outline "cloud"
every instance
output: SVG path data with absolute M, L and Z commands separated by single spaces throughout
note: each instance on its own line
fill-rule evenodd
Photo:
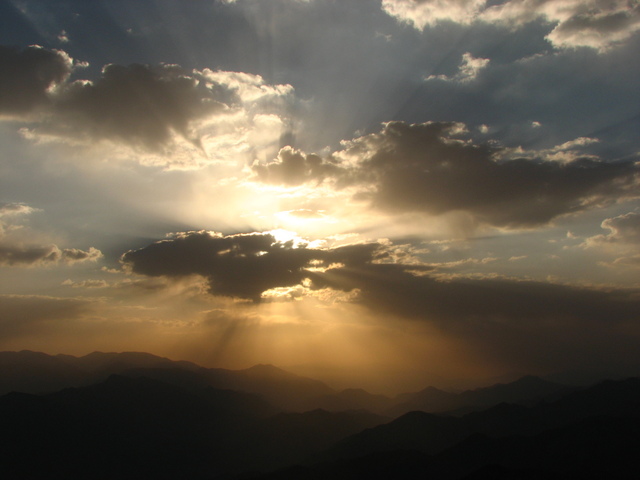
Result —
M 417 29 L 422 30 L 427 26 L 431 27 L 440 22 L 447 21 L 464 24 L 469 24 L 475 19 L 486 3 L 486 0 L 382 0 L 382 7 L 385 12 L 401 21 L 412 25 Z
M 636 2 L 596 0 L 585 1 L 581 0 L 513 0 L 491 7 L 483 12 L 481 18 L 486 21 L 506 24 L 514 28 L 520 27 L 527 23 L 540 19 L 556 25 L 546 38 L 555 46 L 572 48 L 584 46 L 603 51 L 628 39 L 640 29 L 640 6 Z
M 0 244 L 0 266 L 41 266 L 58 263 L 71 264 L 88 261 L 96 261 L 102 257 L 102 253 L 97 249 L 92 247 L 87 251 L 71 248 L 60 249 L 57 245 L 38 246 L 4 245 Z
M 603 237 L 602 240 L 608 242 L 614 242 L 631 243 L 640 245 L 640 214 L 633 212 L 604 220 L 601 225 L 601 227 L 610 230 L 610 233 Z
M 610 233 L 593 236 L 586 239 L 579 247 L 590 249 L 598 249 L 608 252 L 612 252 L 617 255 L 622 255 L 610 262 L 601 262 L 600 264 L 610 267 L 617 268 L 640 268 L 640 214 L 633 212 L 606 219 L 601 223 L 601 227 Z
M 316 288 L 331 288 L 348 291 L 355 289 L 360 290 L 359 301 L 373 309 L 378 309 L 412 318 L 449 325 L 454 329 L 456 325 L 472 322 L 541 322 L 555 319 L 588 322 L 631 321 L 636 319 L 640 300 L 635 290 L 609 290 L 503 278 L 479 278 L 473 279 L 455 276 L 431 275 L 427 272 L 417 276 L 408 265 L 369 263 L 355 268 L 337 267 L 318 274 L 312 280 Z
M 50 92 L 63 83 L 69 76 L 73 68 L 73 60 L 64 52 L 57 50 L 48 50 L 38 46 L 30 46 L 23 49 L 12 47 L 0 46 L 0 115 L 25 115 L 50 105 L 51 101 Z
M 275 160 L 263 165 L 256 163 L 253 168 L 259 180 L 266 183 L 293 186 L 308 182 L 321 182 L 326 179 L 341 174 L 341 169 L 337 161 L 330 158 L 322 158 L 315 154 L 307 154 L 288 146 L 280 150 Z
M 602 234 L 590 237 L 585 240 L 581 246 L 587 248 L 591 247 L 614 246 L 617 248 L 623 247 L 640 248 L 640 214 L 633 212 L 606 219 L 600 224 L 603 229 L 609 230 L 609 234 Z
M 94 82 L 86 81 L 76 81 L 66 85 L 63 92 L 57 97 L 55 106 L 56 122 L 63 121 L 67 128 L 78 130 L 94 139 L 113 139 L 154 149 L 168 142 L 174 133 L 196 144 L 198 140 L 190 123 L 200 118 L 222 112 L 234 101 L 233 93 L 220 84 L 206 82 L 174 65 L 162 65 L 154 67 L 143 65 L 120 66 L 111 64 L 104 67 L 101 78 Z
M 281 243 L 268 233 L 241 234 L 225 236 L 208 232 L 186 232 L 136 251 L 127 252 L 121 259 L 127 268 L 137 274 L 178 280 L 194 274 L 206 278 L 210 294 L 267 302 L 311 302 L 303 305 L 341 305 L 345 311 L 371 312 L 387 328 L 433 329 L 466 351 L 486 361 L 528 370 L 557 369 L 559 364 L 566 366 L 585 366 L 585 354 L 596 364 L 603 360 L 607 365 L 638 360 L 618 351 L 620 344 L 627 353 L 640 336 L 635 324 L 640 306 L 640 296 L 637 289 L 586 287 L 502 277 L 496 275 L 468 277 L 443 273 L 432 265 L 412 261 L 411 251 L 389 242 L 350 245 L 336 248 L 312 248 L 305 244 Z
M 617 267 L 630 268 L 640 268 L 640 254 L 639 254 L 629 256 L 616 258 L 609 266 Z
M 374 243 L 355 244 L 332 248 L 312 248 L 303 243 L 279 242 L 271 233 L 258 233 L 227 235 L 205 231 L 181 233 L 138 250 L 129 251 L 122 256 L 122 262 L 132 273 L 153 277 L 182 278 L 197 274 L 208 280 L 209 293 L 255 300 L 264 292 L 281 290 L 302 295 L 301 286 L 309 288 L 311 292 L 326 289 L 347 292 L 358 291 L 357 301 L 371 308 L 411 318 L 452 325 L 478 321 L 502 321 L 533 322 L 564 319 L 604 322 L 610 317 L 622 321 L 636 319 L 640 300 L 636 291 L 589 288 L 497 277 L 493 278 L 471 278 L 437 273 L 431 265 L 413 261 L 409 251 L 404 252 L 401 245 Z
M 21 203 L 2 203 L 0 206 L 0 218 L 11 215 L 19 215 L 32 213 L 34 210 L 33 208 Z
M 420 31 L 444 21 L 467 25 L 477 21 L 506 26 L 513 29 L 521 28 L 532 22 L 541 21 L 555 26 L 545 38 L 556 47 L 561 48 L 590 47 L 600 51 L 605 51 L 613 46 L 623 43 L 640 29 L 640 5 L 636 2 L 629 2 L 622 0 L 511 0 L 490 5 L 484 0 L 383 0 L 382 7 L 385 12 L 402 22 L 412 25 Z
M 343 143 L 346 148 L 324 159 L 286 149 L 275 161 L 263 166 L 254 166 L 259 178 L 273 183 L 290 184 L 334 180 L 337 188 L 349 185 L 359 188 L 358 198 L 367 200 L 373 208 L 391 213 L 413 212 L 437 215 L 462 211 L 476 222 L 507 228 L 531 227 L 546 224 L 558 216 L 610 204 L 621 199 L 633 197 L 638 180 L 638 166 L 632 161 L 606 162 L 590 157 L 572 157 L 566 153 L 571 146 L 562 146 L 564 162 L 550 161 L 539 158 L 510 158 L 514 152 L 488 144 L 474 144 L 460 136 L 465 130 L 462 124 L 447 122 L 430 122 L 422 124 L 408 124 L 401 122 L 389 122 L 378 132 Z
M 103 256 L 99 249 L 91 247 L 86 251 L 74 248 L 59 248 L 56 244 L 46 245 L 39 245 L 27 244 L 19 237 L 24 237 L 22 224 L 15 222 L 13 217 L 31 214 L 37 210 L 22 203 L 5 203 L 0 205 L 0 266 L 41 266 L 59 263 L 72 264 L 88 261 L 96 261 Z
M 474 80 L 482 69 L 486 68 L 490 61 L 489 59 L 479 58 L 474 57 L 471 53 L 468 52 L 463 54 L 458 72 L 452 77 L 448 77 L 445 75 L 432 75 L 426 78 L 426 80 L 436 80 L 434 79 L 464 83 L 470 82 Z
M 291 85 L 267 85 L 261 76 L 239 72 L 214 71 L 209 69 L 187 71 L 178 65 L 168 64 L 152 65 L 134 64 L 126 66 L 114 64 L 105 65 L 98 79 L 68 81 L 75 62 L 65 52 L 30 46 L 22 51 L 3 47 L 0 51 L 0 113 L 13 114 L 33 123 L 22 131 L 27 138 L 81 142 L 89 145 L 105 140 L 158 154 L 173 153 L 172 148 L 182 140 L 204 153 L 207 148 L 218 149 L 243 143 L 246 149 L 277 143 L 288 125 L 286 117 L 293 91 Z
M 634 352 L 640 333 L 636 325 L 640 308 L 640 295 L 637 289 L 601 289 L 505 278 L 468 278 L 452 275 L 434 275 L 428 272 L 417 275 L 408 266 L 372 263 L 356 268 L 342 267 L 328 270 L 311 279 L 315 288 L 328 288 L 358 293 L 353 300 L 391 322 L 393 318 L 403 318 L 426 326 L 434 326 L 448 337 L 461 341 L 459 348 L 477 354 L 486 361 L 496 361 L 511 368 L 521 368 L 531 371 L 542 369 L 555 370 L 562 364 L 565 368 L 594 366 L 619 362 L 639 362 L 638 356 L 629 357 L 628 352 Z
M 352 245 L 330 249 L 309 248 L 306 244 L 295 244 L 293 240 L 285 242 L 277 241 L 274 235 L 269 233 L 255 233 L 224 236 L 218 233 L 201 231 L 180 233 L 167 240 L 160 241 L 138 250 L 127 251 L 120 260 L 132 273 L 155 277 L 183 278 L 197 274 L 207 279 L 210 294 L 228 296 L 258 301 L 263 293 L 269 290 L 300 285 L 309 277 L 312 268 L 316 270 L 339 264 L 354 266 L 363 265 L 384 254 L 378 251 L 381 245 L 375 244 Z

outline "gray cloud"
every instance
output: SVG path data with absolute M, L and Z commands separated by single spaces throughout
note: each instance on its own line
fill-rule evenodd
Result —
M 292 241 L 281 243 L 268 233 L 255 233 L 224 236 L 220 234 L 208 232 L 186 232 L 175 235 L 172 239 L 160 241 L 138 250 L 126 252 L 121 259 L 124 265 L 134 273 L 153 277 L 160 276 L 179 278 L 191 275 L 206 277 L 211 294 L 249 299 L 257 301 L 262 293 L 273 288 L 300 285 L 310 274 L 309 267 L 325 267 L 337 263 L 353 266 L 362 265 L 381 255 L 378 244 L 354 245 L 325 250 L 309 248 L 305 245 L 295 245 Z
M 373 207 L 392 212 L 422 212 L 434 215 L 458 211 L 468 212 L 478 221 L 501 227 L 529 227 L 548 223 L 558 216 L 608 204 L 627 196 L 631 197 L 637 184 L 638 168 L 634 161 L 606 162 L 587 157 L 565 162 L 526 158 L 507 159 L 508 150 L 487 144 L 477 145 L 460 138 L 461 125 L 455 123 L 437 122 L 410 125 L 402 122 L 389 122 L 380 132 L 361 137 L 346 143 L 346 148 L 329 159 L 321 160 L 313 155 L 313 163 L 301 153 L 289 151 L 265 167 L 255 167 L 259 177 L 271 182 L 290 184 L 334 178 L 338 180 L 338 185 L 357 185 L 364 188 L 360 196 L 369 199 Z M 343 163 L 336 163 L 335 158 L 341 159 Z
M 0 114 L 17 115 L 27 114 L 50 104 L 50 90 L 64 82 L 72 71 L 73 63 L 69 56 L 63 52 L 55 50 L 47 50 L 38 46 L 31 46 L 21 49 L 10 47 L 0 46 Z
M 307 154 L 289 147 L 285 147 L 280 150 L 276 159 L 264 165 L 256 164 L 253 168 L 259 180 L 266 183 L 288 185 L 298 185 L 308 182 L 321 182 L 326 179 L 331 177 L 340 176 L 343 171 L 336 160 L 329 158 L 323 158 L 315 154 Z
M 542 21 L 554 26 L 546 38 L 555 46 L 563 48 L 588 47 L 603 51 L 626 40 L 640 29 L 640 7 L 637 2 L 594 0 L 587 1 L 581 0 L 511 0 L 494 4 L 485 0 L 466 0 L 444 1 L 418 0 L 382 0 L 382 9 L 397 20 L 411 25 L 420 31 L 442 22 L 454 22 L 460 24 L 470 24 L 474 22 L 483 22 L 507 26 L 511 28 L 521 28 L 534 21 Z
M 597 235 L 588 238 L 580 245 L 582 248 L 595 249 L 605 252 L 613 253 L 618 257 L 610 262 L 601 262 L 601 264 L 607 266 L 615 268 L 640 268 L 640 214 L 633 212 L 606 219 L 601 223 L 601 227 L 610 233 Z
M 586 46 L 601 50 L 605 50 L 626 40 L 640 29 L 640 5 L 626 2 L 607 2 L 609 8 L 605 7 L 605 2 L 598 2 L 605 8 L 588 11 L 578 11 L 572 16 L 560 22 L 547 37 L 554 45 L 566 47 Z
M 102 253 L 97 249 L 91 247 L 88 251 L 72 248 L 60 249 L 57 245 L 41 246 L 29 246 L 0 244 L 0 266 L 35 266 L 59 263 L 70 264 L 87 261 L 95 261 L 102 257 Z
M 220 84 L 206 81 L 202 76 L 187 72 L 175 65 L 150 66 L 134 64 L 129 66 L 109 65 L 104 67 L 101 78 L 94 82 L 76 81 L 66 86 L 57 99 L 55 108 L 56 122 L 63 120 L 68 128 L 77 129 L 93 138 L 114 139 L 154 149 L 168 142 L 175 133 L 197 144 L 199 140 L 191 127 L 194 120 L 220 112 L 236 101 L 235 93 Z
M 540 1 L 520 0 L 513 0 L 493 6 L 484 11 L 480 18 L 485 21 L 503 23 L 515 28 L 535 20 L 540 19 L 555 25 L 554 29 L 545 37 L 556 47 L 589 47 L 603 51 L 626 40 L 640 29 L 640 8 L 636 2 L 593 0 L 587 2 L 580 0 L 544 0 Z
M 14 217 L 34 213 L 35 209 L 27 205 L 19 203 L 5 203 L 0 205 L 0 266 L 39 266 L 58 263 L 72 264 L 87 261 L 95 261 L 103 256 L 98 249 L 91 247 L 86 251 L 74 248 L 60 248 L 56 245 L 41 245 L 25 244 L 14 232 L 22 233 L 23 225 L 17 224 L 12 221 Z
M 476 349 L 486 349 L 485 357 L 525 368 L 557 367 L 557 363 L 584 365 L 584 355 L 594 351 L 608 356 L 606 362 L 640 360 L 627 352 L 640 335 L 635 325 L 640 309 L 640 296 L 637 289 L 591 288 L 499 277 L 475 278 L 436 274 L 428 265 L 389 263 L 392 247 L 373 243 L 329 249 L 316 249 L 279 243 L 269 234 L 255 234 L 223 236 L 204 232 L 188 232 L 124 255 L 122 260 L 133 272 L 152 277 L 159 276 L 176 278 L 197 273 L 207 279 L 211 293 L 258 300 L 261 293 L 269 289 L 291 290 L 287 296 L 322 295 L 328 290 L 350 293 L 341 300 L 355 302 L 388 319 L 397 318 L 428 324 Z
M 480 354 L 482 358 L 527 371 L 554 371 L 561 365 L 565 368 L 599 368 L 624 365 L 636 368 L 640 363 L 640 355 L 636 347 L 640 334 L 637 322 L 640 309 L 640 295 L 637 289 L 599 289 L 503 278 L 486 278 L 438 277 L 428 274 L 415 275 L 408 266 L 389 264 L 369 264 L 356 268 L 334 268 L 311 278 L 315 288 L 330 288 L 358 292 L 357 301 L 379 314 L 403 318 L 436 326 L 439 330 L 463 342 L 463 349 Z
M 345 267 L 333 268 L 314 276 L 312 280 L 317 289 L 327 287 L 346 291 L 360 289 L 360 301 L 370 307 L 416 319 L 421 319 L 449 325 L 453 330 L 469 322 L 489 323 L 494 322 L 540 322 L 554 320 L 564 320 L 591 322 L 630 321 L 637 319 L 640 300 L 635 290 L 609 290 L 500 278 L 472 279 L 452 276 L 416 275 L 410 265 L 368 263 L 355 268 Z
M 609 234 L 602 234 L 590 237 L 581 245 L 584 247 L 597 247 L 609 245 L 613 245 L 623 248 L 627 246 L 634 248 L 640 247 L 640 214 L 633 212 L 606 219 L 600 224 L 603 229 L 609 230 Z
M 614 260 L 611 264 L 611 266 L 615 267 L 640 268 L 640 254 L 636 254 L 638 255 L 634 255 L 626 257 L 620 257 Z
M 183 232 L 173 237 L 124 254 L 121 262 L 134 273 L 154 277 L 182 277 L 196 274 L 208 278 L 210 293 L 255 299 L 266 289 L 299 285 L 306 279 L 311 280 L 313 290 L 325 288 L 343 291 L 360 290 L 359 301 L 372 308 L 384 310 L 409 317 L 456 324 L 476 320 L 516 320 L 525 322 L 553 319 L 568 319 L 607 322 L 609 318 L 624 321 L 636 318 L 640 301 L 636 291 L 598 289 L 501 278 L 467 278 L 430 273 L 433 269 L 427 265 L 411 263 L 406 264 L 394 263 L 391 254 L 394 246 L 376 243 L 358 244 L 322 249 L 291 242 L 280 243 L 269 233 L 226 235 L 208 232 Z
M 19 50 L 2 47 L 0 51 L 0 113 L 13 114 L 16 118 L 33 122 L 28 129 L 23 130 L 25 136 L 36 139 L 41 136 L 63 140 L 72 139 L 90 143 L 101 140 L 109 140 L 148 150 L 155 153 L 166 153 L 177 138 L 184 139 L 203 151 L 202 140 L 204 136 L 228 135 L 235 130 L 235 143 L 239 143 L 247 132 L 256 129 L 252 138 L 259 141 L 260 131 L 268 127 L 284 129 L 286 121 L 280 117 L 289 107 L 292 86 L 286 85 L 267 85 L 261 76 L 238 72 L 204 70 L 187 70 L 172 64 L 149 65 L 133 64 L 126 66 L 114 64 L 105 65 L 98 79 L 68 81 L 75 62 L 65 52 L 35 47 Z M 212 125 L 213 121 L 223 114 L 231 114 L 226 125 Z M 282 132 L 269 132 L 275 139 L 263 139 L 268 144 L 277 142 Z
M 627 214 L 626 214 L 604 220 L 601 225 L 604 228 L 610 230 L 610 234 L 607 235 L 607 241 L 640 244 L 640 214 L 632 212 Z

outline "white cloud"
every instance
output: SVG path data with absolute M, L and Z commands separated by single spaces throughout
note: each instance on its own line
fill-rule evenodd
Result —
M 436 80 L 452 81 L 462 83 L 467 83 L 475 80 L 481 70 L 487 67 L 490 61 L 489 59 L 473 57 L 472 53 L 467 52 L 462 55 L 462 59 L 457 73 L 452 77 L 448 77 L 444 75 L 430 76 L 425 79 L 428 80 Z
M 383 10 L 400 21 L 413 25 L 417 29 L 422 30 L 428 26 L 432 26 L 443 21 L 450 21 L 458 23 L 467 24 L 471 23 L 482 9 L 487 1 L 484 0 L 382 0 L 382 6 Z

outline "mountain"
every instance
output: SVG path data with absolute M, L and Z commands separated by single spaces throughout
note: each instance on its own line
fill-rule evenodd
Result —
M 63 355 L 53 356 L 31 351 L 0 352 L 0 395 L 14 391 L 29 393 L 42 393 L 53 392 L 64 388 L 85 386 L 102 381 L 114 374 L 136 377 L 145 376 L 183 387 L 199 388 L 204 386 L 239 391 L 261 395 L 271 403 L 285 410 L 302 411 L 315 404 L 309 400 L 321 396 L 331 395 L 336 392 L 322 382 L 293 374 L 271 365 L 259 365 L 243 370 L 231 370 L 202 367 L 190 362 L 172 360 L 142 352 L 107 353 L 95 352 L 82 357 Z
M 410 480 L 421 478 L 436 480 L 558 480 L 570 478 L 597 480 L 605 478 L 612 480 L 629 480 L 637 478 L 637 453 L 640 446 L 640 418 L 591 417 L 587 419 L 531 436 L 514 436 L 494 438 L 479 434 L 473 435 L 454 446 L 436 455 L 430 455 L 414 450 L 399 450 L 377 453 L 355 458 L 342 459 L 311 466 L 297 466 L 253 478 L 257 480 L 294 480 L 302 478 L 314 480 L 353 480 L 360 479 L 375 480 L 379 479 Z
M 319 457 L 320 462 L 312 465 L 293 467 L 255 478 L 262 480 L 284 480 L 303 478 L 318 480 L 331 479 L 399 479 L 429 478 L 434 480 L 529 479 L 551 479 L 572 478 L 595 479 L 637 479 L 637 452 L 640 447 L 640 379 L 633 378 L 622 381 L 606 381 L 590 388 L 567 395 L 560 400 L 531 407 L 501 404 L 482 412 L 475 412 L 461 418 L 416 412 L 409 413 L 387 424 L 363 431 L 340 442 Z
M 460 393 L 452 393 L 429 387 L 419 392 L 402 394 L 392 399 L 383 395 L 373 395 L 361 389 L 349 389 L 337 392 L 322 382 L 288 372 L 272 365 L 258 365 L 242 370 L 234 370 L 202 367 L 188 361 L 176 361 L 142 352 L 105 353 L 96 352 L 80 357 L 65 355 L 50 355 L 28 351 L 15 352 L 0 352 L 0 395 L 14 391 L 29 393 L 43 393 L 56 391 L 63 388 L 86 386 L 103 381 L 113 374 L 136 377 L 144 376 L 187 388 L 199 388 L 205 386 L 246 392 L 260 395 L 282 410 L 300 412 L 318 409 L 330 411 L 365 410 L 393 418 L 415 410 L 433 413 L 454 412 L 460 415 L 504 402 L 532 405 L 541 400 L 558 398 L 575 388 L 529 376 L 507 384 L 501 384 Z
M 434 413 L 459 411 L 463 413 L 484 408 L 504 402 L 527 405 L 533 405 L 542 400 L 555 399 L 576 389 L 574 388 L 552 382 L 533 376 L 525 376 L 513 382 L 505 384 L 500 384 L 459 393 L 451 393 L 429 387 L 419 392 L 400 395 L 396 398 L 396 404 L 383 413 L 393 417 L 397 417 L 405 413 L 416 410 Z
M 310 399 L 310 403 L 316 408 L 332 411 L 359 410 L 366 410 L 376 413 L 382 413 L 389 409 L 394 405 L 395 401 L 387 396 L 372 394 L 362 389 L 346 389 L 334 394 L 323 395 Z
M 319 411 L 303 413 L 280 413 L 258 395 L 206 387 L 196 390 L 182 388 L 149 378 L 133 378 L 113 374 L 106 381 L 86 387 L 66 389 L 46 395 L 11 393 L 0 398 L 0 478 L 106 478 L 110 479 L 131 478 L 141 479 L 208 478 L 226 473 L 253 470 L 267 470 L 301 462 L 345 437 L 389 419 L 365 412 L 348 412 L 334 413 Z
M 265 364 L 242 370 L 211 369 L 141 353 L 110 354 L 96 353 L 81 358 L 32 352 L 0 352 L 0 378 L 12 385 L 23 385 L 36 391 L 74 382 L 81 385 L 41 394 L 11 392 L 0 397 L 0 479 L 158 479 L 222 480 L 307 478 L 312 479 L 390 478 L 473 479 L 496 478 L 624 478 L 624 472 L 633 467 L 640 440 L 640 378 L 603 382 L 588 388 L 573 390 L 533 377 L 457 394 L 430 389 L 423 390 L 423 398 L 458 401 L 465 405 L 488 403 L 491 407 L 457 416 L 413 411 L 394 419 L 363 410 L 331 411 L 320 409 L 294 411 L 324 401 L 339 409 L 361 405 L 382 409 L 395 400 L 354 389 L 336 392 L 324 384 Z M 396 397 L 406 401 L 416 400 L 415 393 Z M 494 403 L 504 398 L 518 403 Z
M 243 449 L 236 449 L 238 462 L 247 470 L 265 471 L 311 461 L 321 452 L 337 442 L 358 432 L 388 422 L 389 418 L 362 411 L 330 412 L 321 409 L 302 413 L 281 413 L 259 422 L 250 430 L 244 430 L 249 441 L 242 444 Z
M 378 452 L 388 452 L 398 450 L 414 450 L 431 454 L 439 453 L 472 434 L 480 434 L 492 437 L 503 437 L 513 435 L 533 435 L 592 417 L 602 416 L 640 418 L 640 379 L 633 378 L 622 381 L 607 381 L 582 391 L 576 391 L 554 402 L 539 404 L 533 407 L 502 403 L 482 411 L 470 413 L 461 417 L 435 415 L 417 411 L 408 413 L 390 422 L 359 433 L 340 442 L 318 457 L 324 461 L 361 456 Z
M 455 417 L 445 417 L 418 411 L 414 411 L 406 414 L 389 423 L 365 430 L 343 440 L 318 457 L 318 460 L 331 460 L 345 458 L 359 457 L 374 453 L 402 450 L 415 450 L 427 453 L 433 453 L 438 452 L 461 441 L 473 433 L 463 420 Z
M 206 388 L 194 394 L 168 384 L 145 378 L 135 379 L 112 375 L 105 382 L 87 387 L 67 389 L 43 396 L 13 393 L 0 397 L 0 437 L 3 447 L 0 451 L 0 477 L 10 478 L 176 478 L 183 474 L 196 478 L 205 478 L 213 473 L 228 471 L 233 466 L 223 453 L 225 445 L 237 435 L 239 425 L 255 422 L 275 412 L 273 408 L 258 397 L 247 394 Z
M 51 356 L 43 353 L 27 351 L 19 352 L 0 352 L 0 394 L 16 391 L 32 393 L 49 392 L 69 386 L 78 386 L 85 381 L 87 374 L 85 370 L 68 362 L 65 357 Z

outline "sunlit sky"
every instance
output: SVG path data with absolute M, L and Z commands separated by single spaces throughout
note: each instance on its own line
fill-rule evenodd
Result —
M 214 367 L 241 368 L 266 362 L 340 386 L 396 393 L 427 386 L 466 387 L 520 374 L 588 371 L 625 375 L 640 372 L 640 61 L 640 3 L 636 0 L 381 0 L 59 0 L 1 0 L 0 15 L 0 350 L 30 350 L 81 355 L 96 351 L 144 351 Z

